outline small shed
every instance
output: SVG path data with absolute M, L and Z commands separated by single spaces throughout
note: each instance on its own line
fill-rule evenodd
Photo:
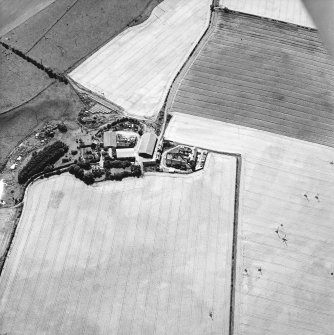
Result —
M 116 132 L 112 131 L 107 131 L 103 133 L 103 144 L 105 148 L 116 147 L 117 143 L 117 136 Z
M 141 141 L 139 149 L 139 155 L 144 157 L 146 158 L 150 158 L 153 156 L 155 147 L 157 142 L 157 136 L 153 133 L 144 133 L 142 137 L 141 136 Z
M 116 149 L 116 155 L 117 159 L 122 160 L 128 160 L 135 161 L 135 152 L 133 148 L 123 148 L 121 149 Z

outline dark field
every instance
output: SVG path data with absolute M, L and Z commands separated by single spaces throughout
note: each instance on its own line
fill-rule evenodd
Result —
M 37 60 L 41 60 L 43 64 L 62 72 L 67 70 L 82 59 L 116 35 L 122 31 L 130 24 L 136 24 L 141 21 L 145 20 L 153 9 L 161 0 L 69 0 L 58 0 L 34 16 L 18 27 L 7 34 L 4 41 L 14 47 L 26 53 Z
M 22 58 L 0 45 L 0 114 L 5 111 L 15 107 L 21 104 L 37 94 L 53 82 L 44 71 L 39 70 L 38 68 L 22 59 Z
M 56 0 L 0 0 L 0 36 L 5 34 L 32 16 L 37 12 L 43 9 Z
M 81 102 L 76 94 L 73 90 L 70 85 L 66 85 L 59 83 L 54 83 L 48 88 L 30 102 L 22 106 L 7 113 L 0 115 L 0 172 L 8 155 L 15 147 L 21 141 L 33 131 L 39 127 L 45 122 L 52 120 L 56 120 L 63 121 L 76 119 L 78 113 L 82 107 Z
M 181 112 L 246 126 L 334 147 L 334 66 L 320 40 L 317 32 L 294 26 L 241 14 L 219 12 L 213 34 L 207 43 L 200 52 L 182 81 L 172 107 L 172 112 Z

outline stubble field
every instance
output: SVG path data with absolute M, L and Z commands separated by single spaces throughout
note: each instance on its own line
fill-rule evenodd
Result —
M 205 171 L 187 176 L 149 175 L 139 179 L 128 179 L 121 182 L 108 182 L 90 188 L 68 174 L 37 182 L 30 186 L 26 195 L 24 209 L 10 253 L 0 280 L 0 332 L 42 334 L 209 334 L 227 334 L 229 325 L 230 291 L 236 162 L 234 158 L 221 155 L 210 155 Z
M 219 12 L 207 42 L 190 62 L 187 71 L 181 74 L 182 79 L 178 88 L 171 111 L 185 113 L 254 128 L 334 147 L 334 64 L 324 48 L 317 32 L 308 30 L 304 28 L 266 20 L 238 13 L 227 13 Z
M 333 219 L 334 215 L 334 149 L 315 144 L 240 126 L 183 114 L 176 114 L 169 124 L 166 134 L 167 139 L 214 150 L 242 154 L 242 162 L 238 232 L 236 301 L 235 308 L 235 334 L 260 335 L 266 334 L 279 335 L 285 334 L 304 335 L 330 335 L 334 327 L 334 265 L 332 257 L 334 250 Z
M 163 104 L 169 88 L 175 76 L 208 27 L 210 18 L 210 8 L 211 0 L 165 0 L 154 9 L 148 20 L 141 24 L 127 29 L 95 53 L 69 74 L 72 79 L 96 94 L 101 95 L 122 108 L 127 113 L 140 118 L 151 118 L 156 116 Z

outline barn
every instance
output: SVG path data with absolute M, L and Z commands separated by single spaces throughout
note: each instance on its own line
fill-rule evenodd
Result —
M 152 158 L 157 141 L 157 136 L 153 133 L 146 133 L 141 137 L 141 141 L 139 149 L 139 155 L 146 158 Z

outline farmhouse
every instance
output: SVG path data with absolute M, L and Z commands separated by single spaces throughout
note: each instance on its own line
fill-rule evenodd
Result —
M 139 155 L 146 158 L 151 158 L 153 155 L 154 151 L 157 141 L 157 137 L 155 134 L 151 133 L 146 133 L 142 136 L 139 150 Z
M 166 165 L 170 167 L 173 167 L 179 169 L 186 169 L 191 167 L 188 165 L 187 161 L 183 159 L 182 158 L 179 154 L 175 153 L 167 153 L 166 158 Z
M 116 149 L 116 155 L 117 159 L 122 160 L 130 160 L 135 161 L 135 152 L 133 148 L 123 148 L 121 149 Z
M 117 136 L 115 132 L 111 131 L 108 131 L 103 133 L 103 144 L 105 148 L 116 147 L 117 143 Z

